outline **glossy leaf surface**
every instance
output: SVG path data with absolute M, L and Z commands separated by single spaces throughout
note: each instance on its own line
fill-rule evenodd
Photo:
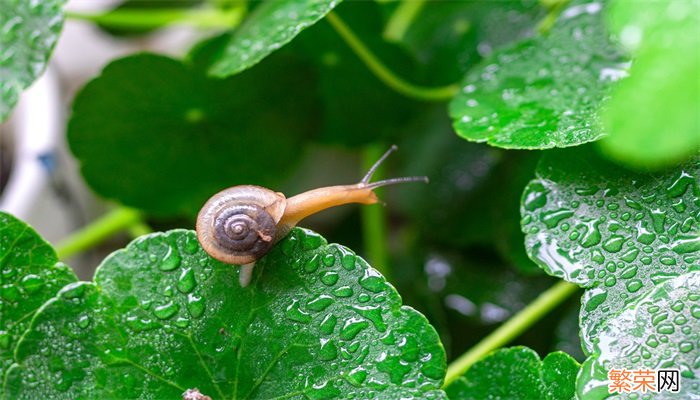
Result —
M 557 400 L 574 399 L 575 379 L 579 369 L 579 365 L 572 357 L 562 352 L 549 353 L 542 361 L 536 352 L 526 347 L 514 347 L 498 350 L 471 366 L 465 374 L 454 381 L 445 389 L 450 400 L 483 399 L 530 399 Z
M 0 265 L 1 269 L 0 280 L 0 377 L 4 379 L 7 368 L 13 363 L 13 353 L 22 334 L 28 329 L 33 316 L 44 302 L 54 296 L 65 285 L 78 280 L 70 268 L 58 262 L 57 256 L 49 244 L 45 241 L 27 224 L 4 212 L 0 212 Z
M 44 70 L 62 29 L 64 17 L 63 12 L 63 6 L 66 0 L 44 0 L 40 1 L 22 0 L 1 0 L 0 5 L 0 78 L 0 121 L 5 120 L 18 100 L 20 93 L 39 77 Z
M 341 0 L 268 0 L 259 5 L 235 32 L 216 63 L 210 68 L 210 73 L 218 77 L 227 77 L 238 73 L 256 64 L 271 53 L 287 44 L 306 28 L 312 25 L 322 18 L 338 4 Z
M 530 257 L 548 273 L 587 288 L 582 301 L 581 327 L 584 348 L 590 352 L 599 339 L 598 332 L 604 325 L 606 320 L 635 302 L 656 284 L 692 270 L 700 270 L 700 157 L 696 157 L 686 164 L 665 172 L 644 175 L 628 172 L 600 158 L 589 147 L 551 152 L 544 155 L 538 167 L 537 178 L 526 187 L 522 201 L 523 229 L 526 234 L 526 244 Z
M 81 172 L 88 183 L 99 195 L 159 215 L 195 215 L 206 199 L 221 189 L 239 184 L 253 184 L 276 188 L 293 170 L 301 155 L 303 138 L 315 132 L 316 98 L 307 88 L 313 83 L 313 75 L 306 64 L 293 57 L 278 55 L 248 72 L 225 80 L 208 79 L 203 70 L 206 58 L 213 50 L 205 48 L 197 50 L 192 62 L 187 63 L 154 54 L 139 54 L 114 61 L 79 93 L 73 105 L 73 114 L 68 127 L 68 138 L 71 149 L 81 163 Z M 289 102 L 288 93 L 298 93 L 293 102 Z M 279 76 L 272 81 L 269 76 Z M 183 181 L 188 183 L 183 191 Z
M 242 289 L 238 282 L 238 268 L 215 261 L 202 252 L 193 231 L 178 230 L 142 237 L 108 257 L 99 268 L 94 283 L 80 283 L 65 288 L 59 297 L 43 307 L 18 349 L 18 365 L 10 372 L 6 387 L 11 398 L 140 397 L 179 398 L 186 389 L 196 388 L 215 398 L 265 398 L 402 397 L 445 398 L 440 386 L 445 373 L 445 355 L 436 333 L 421 314 L 401 304 L 400 297 L 381 275 L 343 246 L 326 244 L 325 239 L 310 231 L 297 228 L 256 265 L 252 285 Z
M 602 20 L 602 4 L 596 2 L 573 5 L 563 11 L 558 20 L 548 33 L 524 40 L 493 54 L 468 73 L 457 96 L 450 102 L 450 112 L 456 132 L 465 139 L 513 149 L 541 149 L 572 146 L 596 140 L 604 135 L 597 114 L 599 108 L 608 98 L 613 82 L 626 74 L 622 64 L 625 60 L 611 41 Z

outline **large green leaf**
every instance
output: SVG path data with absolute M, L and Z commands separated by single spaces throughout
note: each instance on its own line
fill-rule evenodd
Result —
M 71 149 L 81 163 L 81 171 L 88 184 L 99 194 L 127 205 L 162 215 L 194 215 L 208 197 L 222 188 L 239 184 L 255 184 L 275 188 L 290 174 L 301 157 L 303 138 L 316 132 L 317 99 L 309 88 L 314 84 L 313 75 L 305 63 L 285 54 L 279 54 L 246 73 L 224 80 L 209 79 L 203 71 L 206 56 L 215 50 L 215 43 L 198 50 L 191 63 L 184 63 L 167 57 L 150 54 L 139 54 L 114 61 L 106 67 L 100 76 L 86 85 L 76 98 L 68 130 L 68 139 Z
M 301 31 L 315 23 L 322 18 L 338 4 L 341 0 L 267 0 L 257 7 L 234 34 L 215 64 L 210 68 L 210 73 L 218 77 L 227 77 L 238 73 L 256 64 L 271 53 L 285 45 L 295 38 Z
M 576 374 L 579 370 L 579 365 L 572 357 L 562 352 L 549 353 L 542 361 L 536 352 L 526 347 L 513 347 L 498 350 L 471 366 L 464 375 L 452 382 L 446 389 L 449 399 L 454 400 L 479 399 L 501 399 L 524 400 L 534 399 L 551 400 L 565 400 L 574 398 Z
M 580 397 L 587 399 L 601 399 L 610 397 L 608 373 L 611 369 L 634 371 L 671 368 L 680 370 L 680 391 L 674 394 L 667 390 L 658 392 L 654 399 L 664 399 L 695 398 L 700 392 L 700 271 L 694 271 L 657 284 L 636 302 L 627 306 L 617 315 L 609 319 L 600 333 L 600 342 L 595 347 L 592 356 L 583 364 L 582 372 L 577 381 L 577 390 Z M 633 378 L 630 378 L 628 389 L 640 392 Z M 660 380 L 655 380 L 654 389 L 659 390 Z
M 602 148 L 619 160 L 637 167 L 668 166 L 696 153 L 700 148 L 700 50 L 700 2 L 683 0 L 633 2 L 625 0 L 616 0 L 612 3 L 610 19 L 614 30 L 618 32 L 624 44 L 632 48 L 635 55 L 629 78 L 622 82 L 614 92 L 608 107 L 603 115 L 610 137 L 601 142 Z
M 624 59 L 611 41 L 603 23 L 601 2 L 574 4 L 563 12 L 550 32 L 520 42 L 506 49 L 496 52 L 468 73 L 460 91 L 450 104 L 450 112 L 456 132 L 463 138 L 505 148 L 540 149 L 572 146 L 596 140 L 604 135 L 597 114 L 599 108 L 608 98 L 613 82 L 625 74 L 623 66 Z
M 269 398 L 399 397 L 444 398 L 440 386 L 445 373 L 445 355 L 436 333 L 421 314 L 403 305 L 397 292 L 382 276 L 349 250 L 336 244 L 328 245 L 322 237 L 308 230 L 296 229 L 256 265 L 252 284 L 244 289 L 238 285 L 238 268 L 210 259 L 199 246 L 194 231 L 178 230 L 145 236 L 107 258 L 96 272 L 95 283 L 81 283 L 68 287 L 33 319 L 31 331 L 24 337 L 17 351 L 17 364 L 8 375 L 6 390 L 10 398 L 137 398 L 179 398 L 184 390 L 195 388 L 215 398 Z
M 62 29 L 64 17 L 63 12 L 63 6 L 66 0 L 44 0 L 40 1 L 24 0 L 1 0 L 0 6 L 0 121 L 5 120 L 16 103 L 22 90 L 28 87 L 44 70 Z
M 7 368 L 13 363 L 13 354 L 21 336 L 29 327 L 30 322 L 39 307 L 47 300 L 56 295 L 63 286 L 77 280 L 72 270 L 63 264 L 59 263 L 55 251 L 30 226 L 8 214 L 0 212 L 0 379 L 4 379 Z
M 589 353 L 599 340 L 598 332 L 608 318 L 635 302 L 657 283 L 700 268 L 700 155 L 686 164 L 665 172 L 646 175 L 628 172 L 600 158 L 589 148 L 547 152 L 538 166 L 537 177 L 526 187 L 522 202 L 523 228 L 530 257 L 549 273 L 590 289 L 584 294 L 581 318 L 583 344 Z

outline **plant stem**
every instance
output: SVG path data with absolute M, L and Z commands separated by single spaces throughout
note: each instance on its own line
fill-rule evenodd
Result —
M 170 25 L 187 25 L 202 28 L 223 28 L 228 29 L 236 27 L 241 21 L 246 11 L 245 7 L 236 7 L 229 10 L 222 10 L 214 8 L 186 9 L 177 8 L 167 9 L 120 9 L 98 14 L 89 14 L 70 12 L 66 12 L 66 18 L 88 21 L 110 27 L 127 29 L 132 28 L 146 29 L 151 28 L 157 28 Z
M 368 260 L 372 266 L 383 274 L 387 280 L 391 281 L 391 271 L 387 249 L 386 209 L 380 204 L 365 206 L 361 207 L 361 216 L 363 236 L 363 246 Z M 383 154 L 386 148 L 377 144 L 367 145 L 362 154 L 362 165 L 363 173 L 367 171 Z M 381 180 L 382 176 L 381 167 L 374 174 L 373 181 Z
M 458 92 L 459 86 L 455 84 L 439 87 L 421 87 L 408 82 L 397 76 L 379 60 L 335 13 L 332 11 L 326 15 L 326 19 L 347 44 L 364 63 L 373 74 L 385 84 L 389 87 L 402 94 L 419 100 L 436 101 L 449 101 Z
M 449 365 L 443 387 L 447 386 L 453 381 L 462 375 L 476 362 L 492 351 L 506 344 L 515 338 L 578 290 L 578 286 L 565 281 L 560 281 L 544 292 L 531 303 L 502 325 Z
M 426 0 L 403 0 L 395 10 L 386 24 L 383 34 L 384 39 L 390 42 L 396 43 L 401 41 L 409 27 L 422 10 L 425 4 Z
M 541 34 L 547 34 L 555 24 L 561 12 L 564 8 L 569 2 L 569 0 L 540 0 L 541 5 L 549 10 L 547 15 L 538 23 L 537 27 L 537 31 Z
M 117 232 L 142 224 L 141 215 L 139 211 L 125 207 L 121 207 L 111 211 L 97 220 L 75 232 L 55 245 L 57 255 L 59 259 L 63 260 L 77 253 L 90 249 Z

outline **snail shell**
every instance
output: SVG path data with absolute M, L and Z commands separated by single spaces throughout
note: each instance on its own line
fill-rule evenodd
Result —
M 242 185 L 226 189 L 218 193 L 209 199 L 198 215 L 196 227 L 198 240 L 208 254 L 221 261 L 230 264 L 246 264 L 254 262 L 266 254 L 276 242 L 277 236 L 277 225 L 284 213 L 286 205 L 286 197 L 282 194 L 262 187 L 250 185 Z

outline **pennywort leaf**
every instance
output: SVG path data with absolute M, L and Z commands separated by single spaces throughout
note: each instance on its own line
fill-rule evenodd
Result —
M 21 337 L 28 329 L 33 316 L 44 302 L 56 295 L 63 286 L 77 280 L 71 269 L 58 261 L 55 251 L 30 226 L 6 213 L 0 211 L 0 265 L 2 269 L 0 276 L 0 378 L 4 379 L 8 368 L 14 361 L 13 354 Z
M 600 2 L 576 3 L 564 10 L 550 32 L 517 43 L 505 49 L 495 52 L 467 74 L 459 94 L 450 102 L 450 114 L 457 134 L 468 140 L 488 143 L 494 146 L 515 149 L 541 149 L 573 146 L 599 139 L 605 134 L 596 113 L 609 96 L 612 83 L 626 74 L 624 65 L 625 59 L 609 37 L 602 18 L 602 6 Z
M 398 293 L 381 275 L 346 248 L 332 244 L 311 231 L 297 228 L 256 265 L 251 286 L 239 287 L 238 268 L 212 259 L 199 247 L 194 231 L 178 230 L 144 236 L 108 257 L 99 268 L 94 283 L 83 282 L 67 286 L 58 296 L 43 307 L 17 349 L 17 361 L 6 379 L 6 394 L 12 398 L 141 398 L 179 398 L 185 390 L 195 388 L 211 397 L 247 399 L 355 397 L 359 398 L 390 397 L 445 398 L 440 388 L 445 372 L 445 354 L 437 335 L 424 317 L 410 307 L 402 306 Z
M 40 1 L 20 0 L 3 0 L 0 5 L 0 77 L 0 121 L 5 120 L 18 100 L 20 93 L 39 77 L 45 68 L 62 29 L 64 19 L 63 10 L 64 0 L 44 0 Z
M 623 170 L 599 157 L 589 147 L 549 152 L 544 155 L 537 169 L 537 177 L 526 187 L 522 200 L 522 226 L 526 236 L 526 246 L 530 257 L 548 273 L 587 288 L 582 300 L 581 323 L 583 346 L 589 353 L 600 340 L 599 333 L 609 318 L 634 304 L 656 285 L 694 270 L 700 270 L 700 156 L 696 156 L 687 163 L 671 170 L 653 174 L 637 174 Z
M 257 7 L 233 35 L 217 62 L 210 69 L 211 74 L 218 77 L 227 77 L 238 73 L 256 64 L 271 53 L 285 45 L 295 38 L 301 31 L 315 23 L 322 18 L 338 4 L 341 0 L 267 0 Z

